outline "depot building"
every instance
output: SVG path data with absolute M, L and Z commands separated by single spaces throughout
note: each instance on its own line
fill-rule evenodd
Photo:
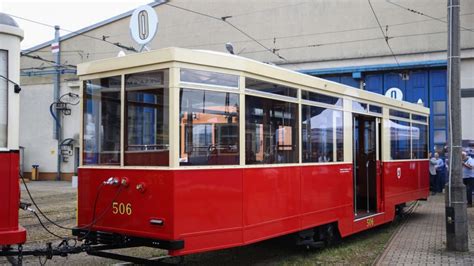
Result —
M 429 107 L 431 111 L 429 136 L 430 150 L 444 153 L 448 138 L 447 47 L 446 1 L 397 1 L 397 5 L 384 1 L 373 1 L 373 12 L 367 1 L 241 1 L 231 0 L 203 3 L 199 1 L 176 0 L 171 2 L 161 1 L 148 4 L 157 12 L 159 20 L 158 30 L 154 39 L 144 47 L 134 42 L 130 36 L 129 29 L 130 20 L 133 10 L 68 34 L 61 35 L 58 43 L 54 40 L 40 44 L 23 51 L 21 62 L 21 78 L 20 143 L 23 149 L 22 171 L 29 177 L 33 165 L 38 165 L 40 179 L 70 179 L 77 170 L 79 159 L 80 105 L 79 90 L 80 84 L 76 75 L 76 65 L 80 63 L 134 53 L 141 50 L 177 47 L 228 52 L 230 42 L 235 54 L 344 84 L 356 90 L 365 90 Z M 474 33 L 470 25 L 474 25 L 474 1 L 462 1 L 461 6 L 461 110 L 463 147 L 474 147 L 474 125 L 472 118 L 474 111 Z M 50 61 L 54 61 L 57 54 L 60 58 L 60 65 L 56 68 Z M 54 83 L 56 79 L 59 90 L 55 96 Z

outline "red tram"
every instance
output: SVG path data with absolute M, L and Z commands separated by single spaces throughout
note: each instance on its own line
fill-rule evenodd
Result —
M 379 95 L 230 54 L 173 48 L 159 50 L 81 64 L 77 68 L 83 84 L 82 158 L 79 173 L 77 229 L 72 233 L 97 243 L 126 241 L 132 246 L 150 246 L 169 250 L 169 255 L 181 255 L 244 245 L 286 234 L 298 233 L 300 243 L 309 243 L 338 234 L 344 237 L 394 220 L 396 207 L 410 201 L 427 198 L 429 193 L 427 142 L 429 110 L 422 106 L 399 101 Z

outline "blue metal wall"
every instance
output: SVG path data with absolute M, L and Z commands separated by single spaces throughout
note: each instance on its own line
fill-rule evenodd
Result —
M 330 74 L 325 74 L 323 70 L 319 75 L 318 71 L 302 71 L 310 74 L 333 81 L 341 83 L 358 89 L 362 87 L 366 90 L 377 93 L 383 94 L 392 87 L 396 87 L 402 90 L 403 94 L 403 100 L 408 102 L 417 103 L 420 98 L 425 105 L 431 109 L 430 122 L 430 151 L 436 150 L 441 151 L 446 144 L 447 138 L 447 79 L 447 73 L 445 68 L 434 68 L 411 69 L 379 71 L 344 73 L 336 74 L 332 69 Z

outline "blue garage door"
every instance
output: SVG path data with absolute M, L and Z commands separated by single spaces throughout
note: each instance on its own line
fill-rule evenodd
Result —
M 413 103 L 417 103 L 420 99 L 426 107 L 430 107 L 431 111 L 430 120 L 430 151 L 434 150 L 442 153 L 442 149 L 446 145 L 447 137 L 447 98 L 446 77 L 447 73 L 445 69 L 423 69 L 419 70 L 392 71 L 369 73 L 364 73 L 362 79 L 354 79 L 351 74 L 329 75 L 321 75 L 320 77 L 354 87 L 359 88 L 361 82 L 364 82 L 364 89 L 375 93 L 384 94 L 389 89 L 394 87 L 398 88 L 403 92 L 404 100 Z

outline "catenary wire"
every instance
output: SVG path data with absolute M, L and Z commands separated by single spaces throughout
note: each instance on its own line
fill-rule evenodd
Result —
M 443 20 L 443 19 L 432 16 L 420 11 L 413 9 L 407 7 L 396 3 L 391 2 L 391 0 L 386 0 L 386 2 L 395 6 L 399 8 L 403 9 L 412 13 L 426 17 L 431 19 L 434 20 L 447 24 L 447 21 Z M 474 32 L 474 29 L 467 28 L 462 26 L 459 27 L 467 31 Z
M 86 37 L 96 40 L 105 42 L 110 44 L 127 50 L 130 51 L 139 52 L 133 47 L 124 45 L 118 42 L 115 42 L 107 41 L 104 35 L 102 38 L 97 37 L 89 35 L 83 33 L 79 33 L 80 30 L 74 31 L 63 28 L 60 28 L 60 30 Z M 15 18 L 16 18 L 41 25 L 52 28 L 55 28 L 55 26 L 38 21 L 10 14 L 7 15 L 9 15 Z M 27 50 L 23 51 L 29 52 L 31 52 Z
M 389 43 L 389 39 L 388 34 L 384 33 L 382 26 L 374 9 L 370 0 L 368 0 L 368 3 L 373 14 L 375 18 L 381 32 L 384 37 L 385 41 L 385 42 L 398 66 L 399 66 L 399 62 L 393 51 L 393 50 L 390 44 Z

